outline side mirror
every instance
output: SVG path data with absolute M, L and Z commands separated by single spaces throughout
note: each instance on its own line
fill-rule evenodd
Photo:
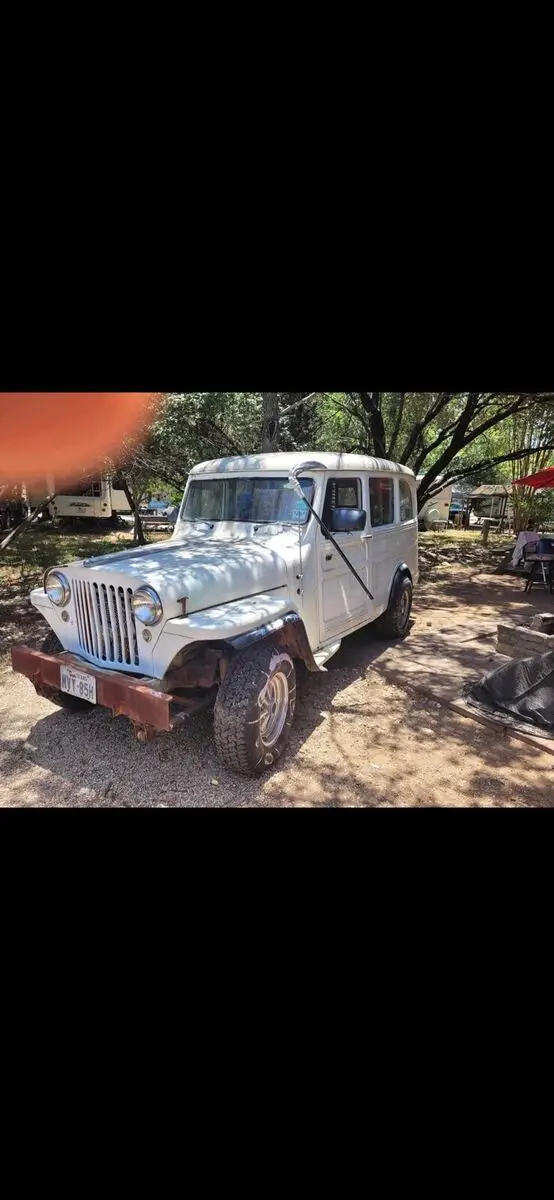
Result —
M 365 510 L 346 508 L 335 508 L 332 513 L 331 532 L 336 533 L 348 533 L 361 532 L 366 528 L 367 516 Z

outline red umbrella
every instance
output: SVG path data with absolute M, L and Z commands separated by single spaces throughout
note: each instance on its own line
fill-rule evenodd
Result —
M 554 487 L 554 467 L 550 467 L 544 469 L 536 474 L 518 480 L 514 482 L 514 486 L 528 486 L 537 489 Z

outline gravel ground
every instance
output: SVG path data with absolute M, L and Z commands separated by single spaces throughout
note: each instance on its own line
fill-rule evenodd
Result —
M 553 805 L 554 757 L 463 717 L 414 690 L 406 680 L 386 679 L 383 661 L 386 649 L 367 629 L 346 639 L 325 675 L 299 674 L 297 711 L 289 747 L 279 769 L 257 780 L 236 776 L 224 769 L 215 755 L 211 713 L 203 712 L 175 732 L 142 747 L 134 738 L 130 724 L 97 708 L 90 714 L 71 714 L 38 697 L 29 681 L 12 673 L 8 650 L 16 642 L 39 647 L 48 629 L 26 598 L 34 577 L 8 565 L 0 582 L 0 806 L 160 807 L 431 806 L 548 806 Z M 437 630 L 447 647 L 453 676 L 460 670 L 460 643 L 471 632 L 493 631 L 498 619 L 525 615 L 530 607 L 549 608 L 554 599 L 539 592 L 525 598 L 520 581 L 498 576 L 478 576 L 487 561 L 480 544 L 430 535 L 422 540 L 423 585 L 417 591 L 413 629 L 405 645 L 410 655 L 428 655 L 424 640 Z M 33 572 L 52 551 L 37 534 L 25 570 Z
M 300 674 L 299 705 L 291 742 L 280 769 L 259 780 L 236 776 L 222 768 L 215 754 L 210 713 L 199 714 L 173 734 L 163 735 L 147 746 L 138 745 L 126 720 L 114 720 L 98 708 L 89 715 L 71 714 L 37 697 L 29 681 L 12 673 L 7 657 L 0 659 L 0 806 L 204 807 L 283 806 L 551 806 L 554 758 L 527 745 L 492 735 L 490 730 L 414 692 L 387 682 L 380 674 L 374 639 L 364 631 L 346 640 L 326 675 Z

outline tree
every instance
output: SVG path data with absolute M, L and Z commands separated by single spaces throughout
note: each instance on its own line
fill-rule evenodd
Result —
M 256 448 L 256 441 L 259 430 L 260 395 L 249 393 L 170 393 L 158 397 L 152 407 L 150 426 L 141 441 L 127 439 L 115 465 L 125 478 L 131 495 L 130 503 L 135 514 L 137 538 L 141 538 L 141 524 L 137 516 L 138 507 L 149 490 L 164 486 L 170 489 L 175 498 L 182 495 L 190 469 L 198 462 L 211 458 L 240 455 Z
M 161 480 L 177 493 L 182 492 L 191 466 L 206 459 L 282 450 L 359 452 L 404 462 L 420 477 L 418 496 L 420 508 L 447 484 L 468 480 L 491 482 L 511 476 L 512 464 L 524 459 L 536 446 L 538 414 L 554 412 L 554 393 L 434 392 L 262 393 L 217 393 L 169 393 L 155 410 L 148 435 L 134 451 L 133 462 L 149 477 Z M 545 423 L 540 448 L 547 454 L 554 450 L 554 420 Z M 522 419 L 513 429 L 513 439 L 509 442 L 510 421 Z
M 3 552 L 15 538 L 19 537 L 26 529 L 35 523 L 56 497 L 56 493 L 52 492 L 35 508 L 34 512 L 29 512 L 22 522 L 13 529 L 0 544 L 0 552 Z
M 513 460 L 514 455 L 524 457 L 530 446 L 521 445 L 512 451 L 495 435 L 514 414 L 529 414 L 554 404 L 554 393 L 456 393 L 452 392 L 420 393 L 372 393 L 353 392 L 333 395 L 332 402 L 343 416 L 342 429 L 345 443 L 332 448 L 356 450 L 398 460 L 413 469 L 421 478 L 418 491 L 420 508 L 448 483 L 495 471 L 500 466 Z M 543 449 L 554 450 L 554 437 L 551 433 Z
M 154 440 L 153 430 L 163 404 L 163 396 L 157 393 L 151 400 L 148 416 L 150 422 L 141 438 L 134 436 L 125 438 L 116 461 L 106 460 L 105 467 L 118 472 L 126 498 L 134 518 L 134 539 L 141 546 L 147 544 L 140 514 L 140 507 L 147 493 L 151 472 L 148 460 L 149 449 Z
M 320 393 L 290 392 L 262 393 L 262 423 L 261 448 L 263 453 L 272 453 L 280 449 L 287 450 L 313 449 L 319 426 L 319 419 L 314 401 Z
M 280 397 L 280 393 L 276 392 L 262 393 L 263 403 L 262 422 L 261 449 L 263 453 L 271 453 L 277 451 L 279 445 Z
M 364 392 L 354 393 L 350 392 L 350 397 L 355 401 L 358 396 L 364 416 L 363 424 L 366 432 L 369 436 L 373 451 L 376 457 L 386 458 L 386 446 L 387 438 L 383 416 L 381 408 L 383 394 L 379 392 Z
M 554 431 L 554 409 L 552 405 L 546 404 L 515 415 L 508 424 L 508 446 L 513 455 L 509 464 L 512 484 L 520 478 L 537 473 L 549 464 L 551 453 L 549 448 L 552 444 Z M 530 522 L 540 523 L 552 519 L 554 500 L 554 490 L 541 492 L 529 487 L 513 487 L 512 497 L 516 532 L 529 528 Z M 528 448 L 522 458 L 521 448 Z
M 469 393 L 461 394 L 439 393 L 434 405 L 442 415 L 438 428 L 433 432 L 433 420 L 424 422 L 418 436 L 420 448 L 416 453 L 413 468 L 416 474 L 424 473 L 418 489 L 418 498 L 420 507 L 448 482 L 457 482 L 478 472 L 490 471 L 503 463 L 523 458 L 529 446 L 521 445 L 513 450 L 492 447 L 486 436 L 499 429 L 516 414 L 531 414 L 547 402 L 550 406 L 554 401 L 554 394 L 522 393 L 512 395 L 499 393 Z M 469 450 L 476 447 L 481 440 L 482 452 L 474 456 Z M 550 439 L 550 444 L 545 449 L 554 450 L 554 440 Z M 408 450 L 409 455 L 413 444 L 410 440 Z M 430 432 L 431 442 L 425 440 Z

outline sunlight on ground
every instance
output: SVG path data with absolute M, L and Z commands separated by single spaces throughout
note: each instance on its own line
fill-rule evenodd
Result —
M 136 545 L 131 531 L 117 531 L 93 534 L 80 531 L 70 534 L 37 527 L 31 529 L 16 539 L 0 556 L 0 586 L 12 586 L 20 582 L 33 586 L 42 581 L 44 571 L 51 566 L 64 564 L 84 558 L 96 557 L 132 548 Z M 168 540 L 169 534 L 161 532 L 147 535 L 148 545 Z

